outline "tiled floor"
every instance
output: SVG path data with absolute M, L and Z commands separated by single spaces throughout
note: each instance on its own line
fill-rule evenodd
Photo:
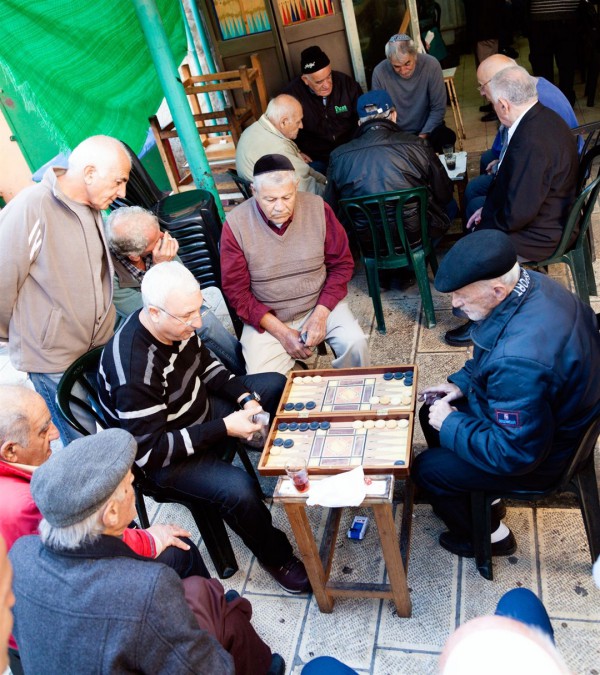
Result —
M 253 624 L 272 648 L 286 659 L 288 673 L 299 673 L 303 664 L 318 655 L 333 654 L 361 673 L 410 675 L 436 672 L 436 663 L 444 642 L 457 625 L 477 615 L 491 613 L 503 592 L 515 586 L 525 586 L 537 592 L 548 608 L 556 634 L 558 646 L 574 674 L 598 674 L 600 661 L 600 591 L 593 586 L 587 542 L 578 508 L 570 501 L 553 503 L 551 508 L 508 508 L 507 523 L 515 533 L 519 547 L 515 556 L 494 559 L 495 581 L 485 581 L 475 572 L 473 560 L 458 559 L 440 548 L 436 540 L 443 528 L 426 504 L 415 506 L 411 555 L 408 577 L 414 610 L 411 619 L 398 619 L 390 602 L 373 600 L 337 600 L 332 615 L 321 614 L 312 596 L 292 597 L 280 591 L 234 534 L 230 534 L 241 570 L 225 583 L 226 588 L 234 588 L 252 601 L 254 612 Z M 389 291 L 383 294 L 387 332 L 384 337 L 375 330 L 372 306 L 367 294 L 364 275 L 358 273 L 350 286 L 349 301 L 369 337 L 373 364 L 417 362 L 421 373 L 420 385 L 435 383 L 463 365 L 467 350 L 449 348 L 442 340 L 443 333 L 458 322 L 450 315 L 448 297 L 433 292 L 438 325 L 429 331 L 421 323 L 421 303 L 415 286 L 403 291 Z M 332 577 L 346 580 L 382 581 L 385 571 L 373 521 L 364 542 L 351 541 L 339 536 Z M 471 152 L 483 150 L 491 144 L 496 125 L 480 123 L 473 58 L 463 58 L 456 75 L 456 86 L 467 131 L 466 149 Z M 153 521 L 178 522 L 198 534 L 188 511 L 177 506 L 148 504 Z M 25 379 L 11 368 L 5 352 L 0 352 L 0 383 Z M 600 119 L 600 105 L 591 109 L 577 105 L 577 113 L 582 123 Z M 316 507 L 309 511 L 314 531 L 321 534 L 325 519 L 324 509 Z M 292 536 L 284 512 L 279 506 L 272 506 L 273 518 L 279 527 Z M 344 532 L 356 510 L 348 509 L 339 532 Z M 414 439 L 417 450 L 425 445 L 418 430 Z M 557 268 L 550 271 L 566 282 L 563 269 Z M 322 357 L 313 365 L 325 368 L 328 359 Z M 401 517 L 401 506 L 396 506 L 396 519 Z M 600 311 L 600 298 L 591 301 Z M 219 298 L 210 298 L 215 307 Z M 452 125 L 450 110 L 447 122 Z

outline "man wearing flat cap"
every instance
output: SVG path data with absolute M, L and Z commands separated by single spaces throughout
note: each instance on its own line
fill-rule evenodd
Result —
M 414 135 L 403 132 L 396 123 L 397 111 L 388 93 L 382 90 L 374 90 L 360 96 L 357 105 L 359 127 L 354 139 L 334 150 L 331 156 L 326 193 L 323 197 L 335 210 L 339 199 L 356 197 L 423 186 L 428 194 L 427 208 L 429 236 L 433 239 L 440 238 L 445 233 L 458 209 L 452 197 L 453 185 L 438 157 L 428 143 Z M 413 204 L 404 209 L 404 222 L 409 240 L 412 244 L 421 240 L 421 224 L 417 206 Z M 363 249 L 372 250 L 372 237 L 368 223 L 359 221 L 357 213 L 356 225 Z M 388 218 L 393 225 L 392 232 L 397 233 L 395 204 L 390 206 Z
M 171 568 L 134 553 L 124 542 L 121 535 L 136 513 L 131 468 L 138 447 L 133 437 L 124 430 L 112 429 L 76 440 L 44 461 L 31 478 L 31 494 L 43 518 L 39 526 L 40 536 L 23 536 L 14 545 L 9 555 L 14 569 L 15 619 L 14 632 L 25 672 L 38 673 L 144 672 L 149 673 L 268 673 L 272 653 L 249 625 L 249 603 L 240 597 L 227 604 L 219 581 L 194 576 L 182 582 Z
M 306 48 L 301 52 L 300 65 L 301 75 L 292 80 L 283 91 L 300 101 L 303 111 L 303 125 L 298 134 L 296 141 L 300 149 L 306 156 L 312 167 L 325 175 L 331 152 L 337 147 L 351 139 L 356 129 L 356 103 L 362 92 L 360 85 L 351 77 L 337 70 L 332 70 L 329 57 L 317 45 Z
M 545 275 L 520 268 L 512 241 L 503 233 L 492 229 L 473 233 L 456 243 L 441 263 L 435 279 L 436 290 L 452 293 L 452 306 L 476 323 L 472 333 L 474 354 L 461 370 L 447 377 L 449 382 L 426 388 L 419 396 L 426 401 L 419 414 L 429 449 L 415 458 L 412 476 L 449 530 L 440 535 L 440 544 L 454 554 L 473 558 L 470 491 L 542 490 L 555 484 L 569 463 L 587 427 L 600 412 L 600 338 L 594 312 L 575 295 Z M 514 536 L 501 520 L 501 506 L 492 508 L 492 555 L 511 555 L 516 548 Z
M 365 335 L 344 300 L 354 267 L 346 233 L 331 209 L 320 197 L 298 190 L 298 180 L 290 162 L 282 155 L 265 155 L 256 162 L 254 170 L 253 197 L 228 213 L 221 239 L 221 256 L 223 291 L 244 323 L 241 342 L 248 373 L 275 372 L 285 374 L 294 366 L 295 361 L 310 358 L 313 349 L 326 339 L 336 356 L 331 365 L 338 368 L 369 365 L 368 344 Z

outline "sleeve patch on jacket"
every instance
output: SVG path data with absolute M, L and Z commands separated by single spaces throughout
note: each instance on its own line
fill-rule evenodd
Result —
M 516 428 L 521 426 L 520 415 L 520 411 L 513 411 L 495 410 L 496 420 L 497 424 L 508 427 Z

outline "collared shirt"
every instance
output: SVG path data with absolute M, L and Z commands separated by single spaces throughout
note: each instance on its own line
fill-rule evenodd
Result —
M 123 256 L 113 251 L 112 253 L 117 260 L 122 263 L 129 272 L 134 276 L 135 280 L 141 284 L 145 274 L 153 265 L 152 254 L 141 258 L 145 266 L 145 270 L 142 270 L 135 266 L 131 260 L 127 256 Z
M 509 144 L 511 139 L 515 132 L 518 126 L 525 115 L 538 101 L 537 100 L 534 102 L 524 110 L 510 127 L 506 127 L 502 124 L 499 130 L 500 134 L 504 129 L 505 138 L 503 138 L 503 143 L 498 164 L 497 169 L 499 168 L 506 153 Z

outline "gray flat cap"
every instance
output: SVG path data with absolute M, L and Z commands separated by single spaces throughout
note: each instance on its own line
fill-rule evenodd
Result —
M 45 519 L 54 527 L 65 527 L 81 522 L 100 508 L 114 492 L 133 464 L 137 449 L 137 444 L 132 434 L 120 429 L 109 429 L 90 436 L 79 438 L 61 450 L 56 452 L 34 472 L 31 482 L 31 492 L 35 502 Z
M 435 288 L 441 292 L 452 292 L 477 281 L 495 279 L 509 272 L 517 261 L 517 255 L 513 244 L 508 236 L 499 230 L 488 229 L 477 231 L 466 235 L 455 244 L 446 255 L 440 264 L 434 282 Z

